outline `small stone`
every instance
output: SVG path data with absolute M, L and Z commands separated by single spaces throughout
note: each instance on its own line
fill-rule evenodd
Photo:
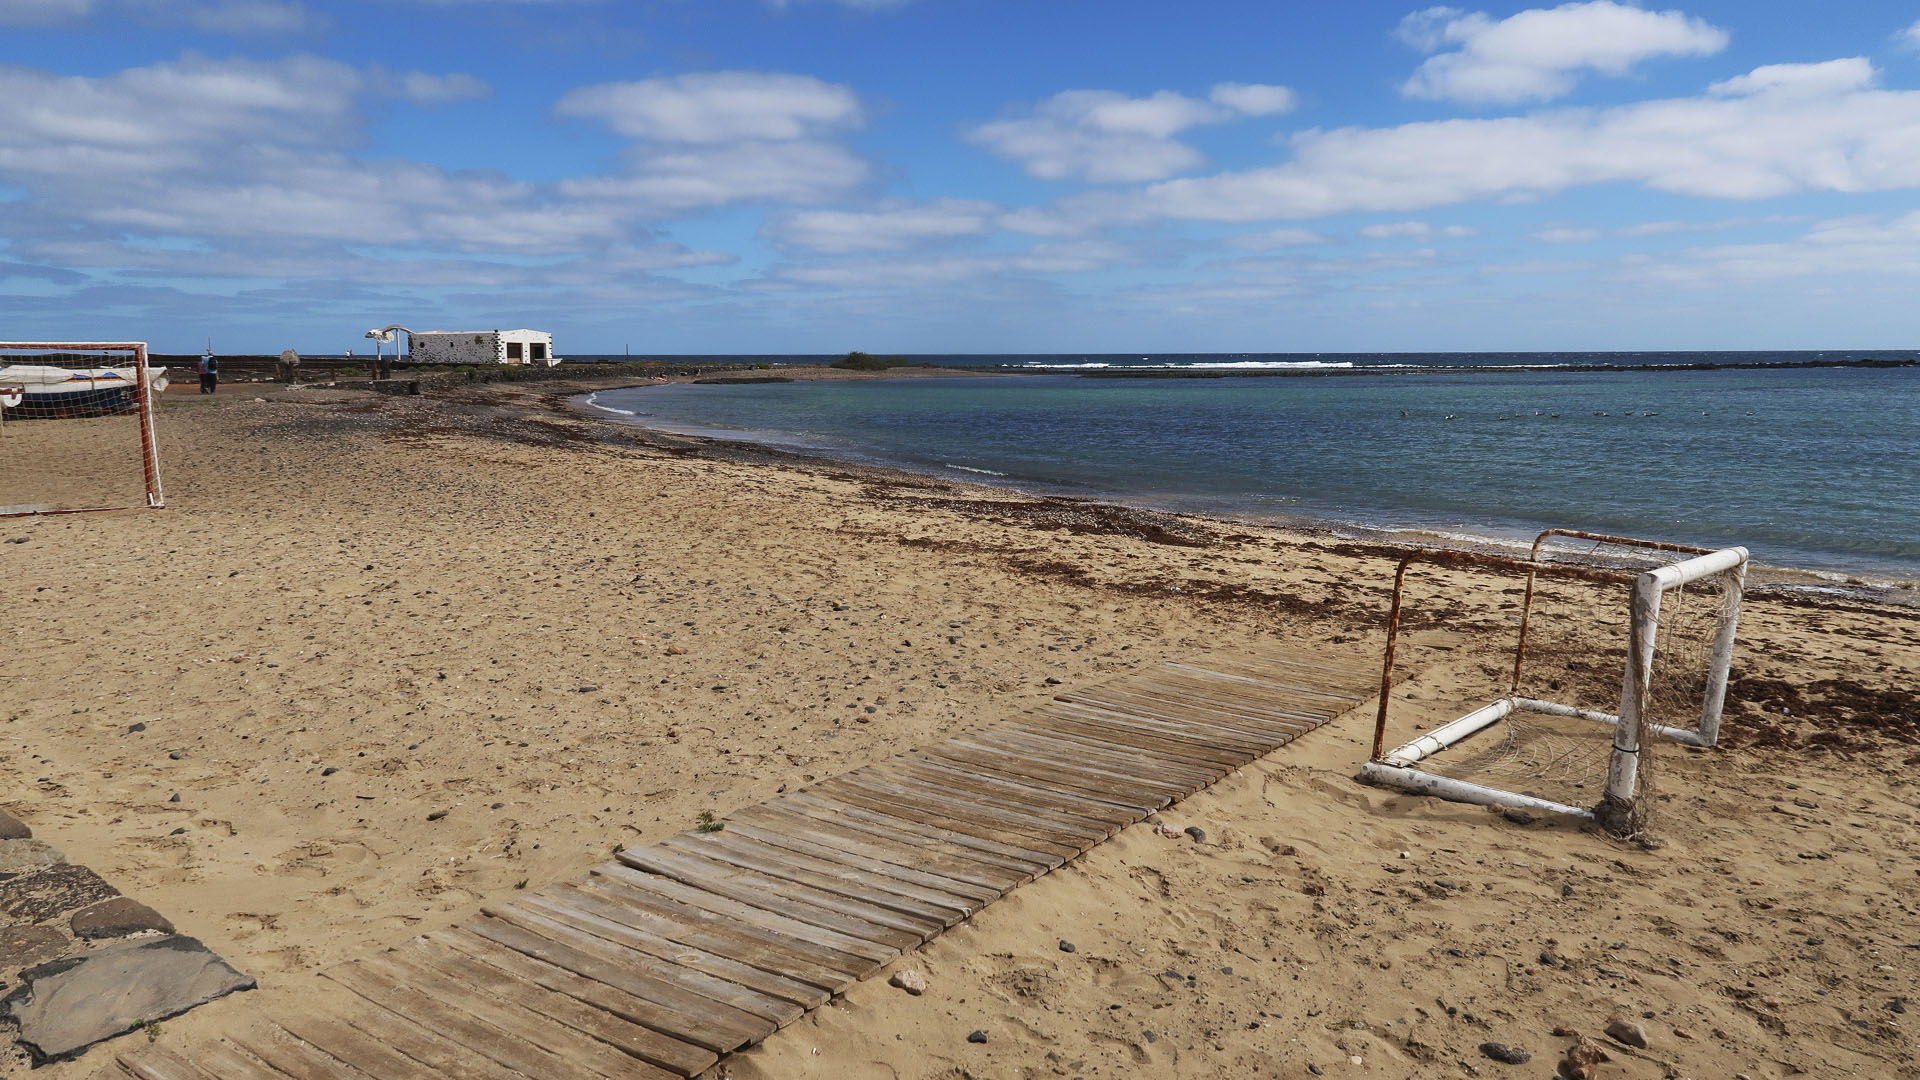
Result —
M 1609 1021 L 1605 1029 L 1605 1034 L 1623 1044 L 1645 1050 L 1650 1044 L 1647 1036 L 1641 1025 L 1622 1016 L 1614 1016 Z
M 1161 823 L 1155 826 L 1157 834 L 1166 839 L 1178 839 L 1184 835 L 1180 830 L 1170 825 Z
M 1322 1069 L 1317 1064 L 1308 1064 L 1308 1070 L 1312 1075 L 1319 1076 L 1325 1075 Z
M 1524 1064 L 1530 1061 L 1532 1056 L 1530 1052 L 1522 1048 L 1489 1041 L 1479 1045 L 1480 1053 L 1491 1059 L 1506 1064 L 1515 1065 Z
M 1190 837 L 1197 843 L 1206 843 L 1206 834 L 1204 830 L 1197 826 L 1188 826 L 1183 830 L 1186 835 Z
M 127 730 L 129 734 L 143 732 L 147 730 L 147 725 L 143 722 L 138 722 L 129 725 Z
M 1562 885 L 1561 894 L 1563 898 L 1571 897 L 1575 891 L 1574 886 L 1570 883 Z
M 29 839 L 32 835 L 31 829 L 22 822 L 0 809 L 0 840 Z
M 1544 950 L 1537 956 L 1538 963 L 1544 966 L 1558 966 L 1558 959 L 1549 951 Z
M 503 802 L 494 802 L 490 808 L 496 810 L 504 808 L 506 804 Z
M 925 992 L 928 986 L 928 982 L 924 974 L 915 969 L 910 969 L 897 970 L 889 980 L 889 984 L 904 991 L 913 996 L 920 996 Z
M 177 836 L 187 833 L 187 828 L 183 827 L 177 827 L 168 835 Z
M 182 759 L 183 755 L 179 752 L 170 752 L 168 756 L 170 760 L 174 760 L 177 761 Z
M 1612 1059 L 1603 1047 L 1589 1039 L 1581 1038 L 1577 1044 L 1567 1050 L 1559 1070 L 1567 1080 L 1592 1080 L 1600 1064 Z
M 1552 1028 L 1552 1035 L 1556 1037 L 1574 1037 L 1579 1035 L 1578 1031 L 1564 1025 L 1560 1025 Z
M 1681 1027 L 1677 1027 L 1673 1029 L 1674 1035 L 1678 1038 L 1691 1041 L 1696 1038 L 1695 1034 L 1689 1029 Z
M 967 1037 L 967 1042 L 975 1044 L 985 1044 L 988 1040 L 986 1033 L 981 1030 L 973 1030 Z
M 1806 938 L 1806 944 L 1809 946 L 1819 946 L 1824 944 L 1824 938 L 1815 936 Z
M 1886 1006 L 1888 1010 L 1898 1014 L 1905 1014 L 1907 1011 L 1904 998 L 1894 998 Z
M 1536 818 L 1530 813 L 1522 809 L 1510 808 L 1503 811 L 1502 815 L 1508 822 L 1518 825 L 1529 825 L 1535 822 Z
M 174 932 L 174 926 L 156 911 L 128 897 L 120 896 L 98 903 L 74 913 L 70 919 L 70 927 L 77 936 L 89 940 L 124 937 L 142 931 Z
M 1055 677 L 1048 677 L 1045 681 L 1045 685 L 1061 685 L 1062 681 Z
M 1142 1037 L 1147 1043 L 1152 1044 L 1157 1042 L 1157 1034 L 1150 1030 L 1143 1030 Z
M 168 801 L 176 804 L 181 802 L 181 797 L 178 793 L 174 793 Z
M 443 819 L 449 814 L 449 810 L 442 809 L 428 813 L 426 820 L 431 821 L 437 821 Z
M 322 770 L 321 774 L 324 778 L 335 774 L 339 771 L 337 767 L 327 767 Z
M 1061 953 L 1072 953 L 1076 952 L 1076 946 L 1071 942 L 1062 938 L 1058 943 L 1058 948 Z
M 578 693 L 591 693 L 599 691 L 599 687 L 591 685 L 578 687 L 576 691 Z
M 666 650 L 666 654 L 677 656 L 686 654 L 686 649 L 676 645 L 669 645 Z

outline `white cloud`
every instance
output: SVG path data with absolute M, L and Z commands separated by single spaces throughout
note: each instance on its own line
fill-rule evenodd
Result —
M 1265 115 L 1291 109 L 1294 95 L 1286 87 L 1222 83 L 1213 88 L 1211 102 L 1165 90 L 1138 99 L 1115 91 L 1067 90 L 1007 118 L 982 124 L 969 131 L 966 138 L 997 156 L 1020 162 L 1029 174 L 1048 180 L 1080 178 L 1097 183 L 1135 182 L 1159 179 L 1198 166 L 1204 160 L 1196 150 L 1172 137 L 1193 126 L 1223 122 L 1237 115 Z
M 0 0 L 0 25 L 23 26 L 45 25 L 80 18 L 91 14 L 95 0 Z
M 1301 228 L 1281 228 L 1234 236 L 1227 242 L 1235 247 L 1252 250 L 1266 250 L 1329 243 L 1331 238 L 1312 230 Z
M 1896 41 L 1909 48 L 1920 50 L 1920 19 L 1896 34 Z
M 1209 94 L 1210 100 L 1217 104 L 1249 116 L 1261 116 L 1289 112 L 1297 106 L 1297 95 L 1289 87 L 1274 85 L 1222 83 L 1214 86 Z
M 432 105 L 491 96 L 493 88 L 483 80 L 466 73 L 453 73 L 438 76 L 415 71 L 398 76 L 395 87 L 396 95 L 418 105 Z
M 1832 280 L 1843 275 L 1862 274 L 1920 276 L 1920 210 L 1888 219 L 1865 214 L 1819 222 L 1804 234 L 1788 242 L 1704 247 L 1687 250 L 1677 259 L 1662 261 L 1638 260 L 1627 273 L 1629 277 L 1674 284 L 1711 285 L 1797 279 Z
M 1862 56 L 1815 63 L 1764 65 L 1746 74 L 1714 83 L 1709 88 L 1709 93 L 1724 96 L 1743 96 L 1761 94 L 1788 96 L 1823 97 L 1868 88 L 1874 84 L 1877 74 L 1869 61 Z
M 716 72 L 580 87 L 563 96 L 554 109 L 559 116 L 600 119 L 619 134 L 638 139 L 669 142 L 722 144 L 748 140 L 794 140 L 862 123 L 861 103 L 850 89 L 808 76 L 746 72 Z
M 1431 8 L 1406 16 L 1396 32 L 1402 40 L 1426 53 L 1452 47 L 1425 60 L 1401 89 L 1407 96 L 1484 103 L 1511 103 L 1548 100 L 1568 94 L 1585 71 L 1621 76 L 1642 60 L 1659 56 L 1702 56 L 1717 53 L 1727 45 L 1727 33 L 1679 11 L 1653 12 L 1607 0 L 1592 0 L 1548 9 L 1529 9 L 1503 20 L 1446 7 Z
M 866 161 L 838 144 L 805 140 L 785 142 L 745 142 L 727 146 L 697 146 L 636 150 L 633 166 L 626 175 L 565 180 L 558 186 L 561 193 L 573 199 L 621 201 L 641 215 L 670 215 L 737 202 L 758 201 L 803 205 L 839 200 L 868 180 L 870 170 Z
M 1423 221 L 1407 221 L 1403 222 L 1370 225 L 1359 230 L 1360 236 L 1371 239 L 1410 238 L 1426 239 L 1435 237 L 1454 238 L 1465 238 L 1477 235 L 1478 230 L 1472 227 L 1455 225 L 1437 228 Z
M 1531 234 L 1532 238 L 1540 242 L 1555 244 L 1573 244 L 1590 242 L 1601 237 L 1601 230 L 1589 227 L 1564 225 L 1542 227 Z
M 1594 109 L 1558 109 L 1517 117 L 1432 121 L 1392 127 L 1302 131 L 1291 138 L 1292 161 L 1268 167 L 1166 181 L 1128 192 L 1090 192 L 1060 200 L 1046 215 L 1060 227 L 1173 219 L 1228 221 L 1311 218 L 1351 212 L 1403 213 L 1475 200 L 1521 201 L 1583 185 L 1626 182 L 1674 194 L 1723 199 L 1762 199 L 1809 191 L 1848 192 L 1885 191 L 1920 186 L 1920 91 L 1838 90 L 1840 80 L 1828 80 L 1826 93 L 1723 93 Z M 1751 85 L 1799 85 L 1816 81 L 1756 77 Z
M 831 253 L 906 250 L 926 243 L 984 235 L 992 230 L 1000 209 L 991 203 L 970 200 L 946 199 L 920 204 L 903 201 L 888 202 L 870 211 L 801 210 L 773 219 L 762 230 L 762 235 L 781 245 Z

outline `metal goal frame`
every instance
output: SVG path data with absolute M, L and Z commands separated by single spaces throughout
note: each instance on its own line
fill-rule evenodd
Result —
M 165 504 L 158 459 L 152 386 L 149 374 L 148 342 L 10 342 L 0 341 L 0 352 L 25 352 L 126 353 L 132 357 L 136 373 L 135 392 L 146 500 L 144 504 L 60 509 L 28 509 L 0 511 L 0 517 L 85 513 L 144 508 L 163 508 Z

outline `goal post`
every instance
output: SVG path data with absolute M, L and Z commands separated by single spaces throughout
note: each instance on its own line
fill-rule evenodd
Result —
M 1530 558 L 1435 550 L 1415 552 L 1402 559 L 1396 571 L 1372 756 L 1362 769 L 1362 778 L 1417 793 L 1460 801 L 1549 811 L 1592 819 L 1620 836 L 1645 830 L 1651 760 L 1647 739 L 1658 737 L 1701 747 L 1717 746 L 1749 556 L 1744 547 L 1713 550 L 1562 530 L 1542 534 Z M 1390 750 L 1386 741 L 1407 568 L 1416 561 L 1480 575 L 1526 575 L 1527 583 L 1509 684 L 1502 679 L 1499 697 Z M 1593 671 L 1607 654 L 1622 657 L 1617 712 L 1608 712 L 1522 692 L 1529 628 L 1537 619 L 1535 579 L 1570 579 L 1627 591 L 1625 649 L 1590 639 L 1591 631 L 1610 621 L 1592 610 L 1590 596 L 1580 604 L 1590 637 L 1559 654 L 1568 671 Z M 1541 559 L 1540 544 L 1550 535 L 1573 537 L 1632 553 L 1641 566 L 1583 564 Z M 1648 555 L 1670 561 L 1643 571 Z M 1545 769 L 1557 772 L 1558 788 L 1546 782 Z M 1545 680 L 1547 689 L 1562 690 L 1558 678 Z M 1604 788 L 1596 803 L 1592 789 Z
M 165 370 L 150 367 L 146 342 L 0 342 L 0 517 L 164 507 L 154 420 L 155 398 L 167 385 Z

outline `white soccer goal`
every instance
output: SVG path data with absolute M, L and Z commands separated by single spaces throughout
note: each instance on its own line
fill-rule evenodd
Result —
M 1563 530 L 1544 532 L 1529 559 L 1440 551 L 1416 553 L 1401 561 L 1396 576 L 1373 754 L 1363 769 L 1364 778 L 1404 790 L 1472 803 L 1530 808 L 1595 820 L 1619 835 L 1638 833 L 1646 823 L 1645 791 L 1652 761 L 1649 734 L 1703 747 L 1717 745 L 1749 554 L 1743 547 L 1712 550 Z M 1510 688 L 1504 696 L 1387 751 L 1385 745 L 1406 574 L 1414 561 L 1460 569 L 1527 576 Z M 1537 633 L 1536 578 L 1540 577 L 1570 578 L 1615 587 L 1631 583 L 1617 711 L 1610 712 L 1524 693 L 1529 629 Z M 1554 534 L 1665 557 L 1663 564 L 1645 568 L 1541 560 L 1540 544 Z M 1562 653 L 1588 657 L 1567 663 L 1567 668 L 1592 670 L 1591 661 L 1613 650 L 1593 646 L 1590 642 Z M 1590 594 L 1574 600 L 1571 608 L 1595 623 Z M 1596 803 L 1575 804 L 1579 793 L 1601 795 Z
M 165 368 L 151 369 L 144 342 L 0 342 L 0 517 L 164 506 L 154 426 L 154 398 L 166 385 Z

